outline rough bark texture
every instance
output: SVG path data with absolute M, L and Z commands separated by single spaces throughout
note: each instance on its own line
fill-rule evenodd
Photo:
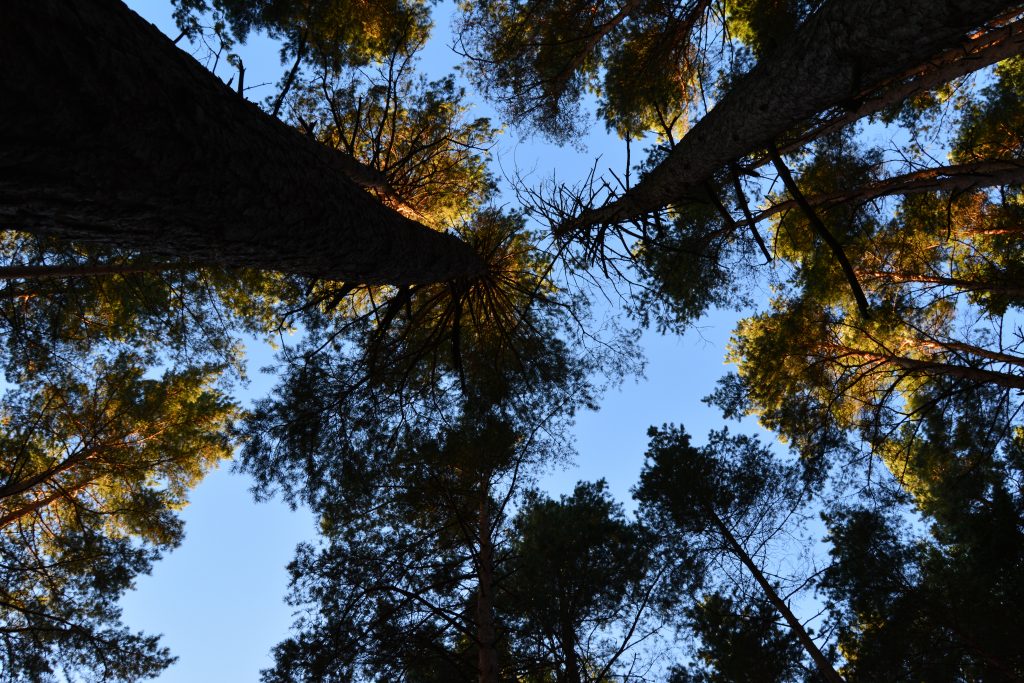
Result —
M 892 105 L 898 104 L 915 94 L 934 89 L 957 78 L 1021 53 L 1024 49 L 1024 21 L 1011 21 L 1005 25 L 997 25 L 955 48 L 910 69 L 858 95 L 859 106 L 839 112 L 797 138 L 786 142 L 781 151 L 785 153 L 796 150 L 815 139 Z
M 496 644 L 497 639 L 494 612 L 494 553 L 488 488 L 483 486 L 484 493 L 479 510 L 478 598 L 477 607 L 478 674 L 478 683 L 499 683 L 499 667 Z
M 585 213 L 562 227 L 566 230 L 628 220 L 692 196 L 703 197 L 703 183 L 725 165 L 774 143 L 782 136 L 834 107 L 861 108 L 860 95 L 957 46 L 971 43 L 973 33 L 991 19 L 1002 16 L 1022 3 L 994 0 L 830 0 L 798 30 L 791 41 L 740 79 L 723 99 L 683 137 L 666 159 L 618 200 Z
M 476 275 L 483 265 L 470 248 L 453 236 L 437 233 L 381 205 L 346 176 L 353 162 L 309 140 L 244 100 L 118 0 L 6 0 L 0 30 L 0 225 L 85 242 L 136 249 L 164 258 L 228 266 L 242 266 L 365 283 L 423 283 Z
M 146 264 L 142 265 L 124 264 L 96 264 L 82 266 L 66 265 L 12 266 L 0 267 L 0 280 L 19 279 L 32 280 L 58 278 L 72 278 L 121 274 L 131 274 L 151 272 L 160 272 L 172 269 L 174 265 L 162 264 Z

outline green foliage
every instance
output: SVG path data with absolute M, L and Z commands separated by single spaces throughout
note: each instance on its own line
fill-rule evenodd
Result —
M 0 536 L 0 598 L 4 604 L 0 617 L 0 678 L 5 681 L 98 681 L 127 682 L 155 676 L 175 660 L 155 637 L 133 632 L 120 624 L 119 597 L 131 587 L 134 576 L 149 571 L 159 552 L 124 537 L 113 538 L 97 531 L 98 525 L 94 522 L 44 539 L 38 534 L 7 529 Z
M 752 259 L 749 244 L 739 240 L 735 232 L 723 223 L 722 216 L 712 205 L 692 203 L 679 208 L 670 226 L 662 227 L 647 240 L 642 240 L 634 250 L 634 257 L 643 288 L 633 298 L 630 311 L 645 326 L 654 325 L 660 333 L 683 330 L 714 308 L 739 308 L 750 303 L 749 290 L 744 286 L 743 275 L 749 270 Z
M 439 230 L 451 229 L 467 219 L 485 203 L 495 188 L 487 168 L 488 150 L 498 132 L 485 117 L 467 121 L 464 91 L 456 86 L 451 76 L 432 82 L 416 74 L 414 54 L 424 45 L 405 35 L 382 55 L 379 64 L 361 69 L 322 67 L 292 90 L 289 97 L 291 118 L 301 121 L 323 144 L 342 151 L 383 175 L 389 188 L 376 190 L 382 201 L 412 218 Z
M 194 29 L 201 15 L 213 11 L 215 21 L 226 22 L 237 39 L 243 42 L 251 31 L 264 31 L 272 38 L 285 42 L 281 57 L 310 55 L 318 62 L 325 64 L 339 64 L 364 65 L 382 56 L 395 42 L 396 36 L 414 34 L 424 39 L 430 28 L 429 3 L 425 0 L 396 0 L 368 3 L 351 0 L 305 0 L 298 2 L 282 0 L 172 0 L 176 8 L 176 19 L 183 30 Z
M 14 680 L 133 680 L 154 675 L 173 661 L 155 637 L 130 632 L 120 622 L 119 596 L 165 551 L 176 547 L 183 535 L 177 513 L 203 475 L 232 453 L 228 429 L 238 410 L 226 393 L 242 373 L 235 332 L 265 332 L 275 323 L 274 302 L 287 288 L 281 279 L 249 273 L 191 271 L 128 254 L 69 247 L 7 230 L 0 242 L 4 264 L 26 274 L 6 279 L 0 302 L 0 327 L 4 332 L 0 355 L 7 382 L 0 411 L 0 541 L 3 555 L 0 668 Z
M 911 540 L 897 521 L 880 511 L 861 508 L 836 512 L 828 517 L 834 562 L 824 575 L 822 585 L 832 602 L 841 650 L 848 663 L 843 672 L 849 681 L 870 681 L 884 675 L 894 680 L 1005 680 L 1020 676 L 1024 668 L 1018 645 L 1022 635 L 1019 624 L 1020 584 L 1024 564 L 1021 557 L 1020 500 L 997 489 L 986 505 L 959 511 L 956 527 L 948 527 L 936 520 L 931 539 Z
M 677 123 L 685 127 L 685 114 L 695 93 L 695 81 L 700 69 L 690 40 L 699 33 L 707 19 L 710 3 L 700 1 L 685 3 L 628 1 L 619 5 L 578 0 L 496 0 L 480 3 L 463 3 L 459 29 L 462 45 L 470 52 L 469 77 L 485 95 L 498 102 L 507 118 L 515 124 L 528 124 L 555 140 L 566 140 L 584 128 L 587 117 L 580 109 L 587 93 L 598 94 L 600 112 L 609 128 L 625 138 L 638 137 L 650 129 L 678 132 Z
M 512 667 L 524 681 L 612 680 L 632 657 L 619 661 L 624 647 L 652 627 L 646 622 L 638 634 L 629 632 L 646 619 L 646 604 L 656 581 L 650 570 L 654 561 L 651 539 L 639 524 L 627 521 L 620 505 L 613 501 L 604 482 L 577 484 L 572 495 L 555 500 L 533 491 L 526 499 L 513 522 L 514 536 L 510 550 L 509 575 L 502 586 L 504 597 L 500 603 L 500 612 L 509 625 Z M 584 668 L 592 673 L 584 678 Z
M 805 657 L 828 670 L 817 647 L 806 644 L 811 638 L 780 596 L 779 582 L 788 581 L 797 586 L 787 597 L 796 595 L 808 584 L 804 577 L 787 578 L 766 566 L 779 542 L 797 542 L 809 490 L 798 465 L 781 462 L 754 437 L 729 434 L 727 430 L 709 433 L 707 445 L 697 448 L 683 429 L 668 425 L 660 429 L 651 428 L 647 460 L 633 495 L 641 504 L 641 514 L 659 535 L 661 554 L 677 558 L 675 575 L 661 601 L 670 618 L 700 638 L 695 654 L 702 665 L 695 669 L 675 668 L 672 681 L 758 680 L 785 681 L 803 680 L 797 674 L 808 668 Z M 745 597 L 751 589 L 757 597 L 740 599 L 738 604 L 722 598 L 723 594 Z M 757 588 L 747 588 L 743 576 L 753 579 Z M 787 622 L 790 630 L 781 630 L 775 620 Z
M 1024 127 L 1024 58 L 1016 57 L 1000 63 L 995 70 L 995 82 L 982 90 L 980 101 L 973 102 L 965 114 L 963 123 L 953 150 L 953 159 L 959 161 L 998 158 L 1020 159 L 1024 154 L 1024 136 L 1020 133 Z
M 803 0 L 732 0 L 726 4 L 727 12 L 727 26 L 731 35 L 746 45 L 759 57 L 771 53 L 783 45 L 798 25 L 817 3 Z
M 801 649 L 793 634 L 779 626 L 774 608 L 764 601 L 744 602 L 716 592 L 705 597 L 688 610 L 688 629 L 701 640 L 695 655 L 699 665 L 693 668 L 680 666 L 673 669 L 668 683 L 784 683 L 811 680 L 801 664 Z
M 683 429 L 670 425 L 660 429 L 652 428 L 647 432 L 651 439 L 646 455 L 647 459 L 635 496 L 650 513 L 669 522 L 679 535 L 718 534 L 716 518 L 733 527 L 754 527 L 767 524 L 773 515 L 783 514 L 786 505 L 798 504 L 804 491 L 795 466 L 781 464 L 755 437 L 729 434 L 727 429 L 710 433 L 707 444 L 702 447 L 691 446 L 691 438 Z
M 0 439 L 6 457 L 0 468 L 4 484 L 0 489 L 0 528 L 15 525 L 47 535 L 84 524 L 83 512 L 92 511 L 89 521 L 111 536 L 131 534 L 159 545 L 175 545 L 179 536 L 178 523 L 169 512 L 184 505 L 188 492 L 212 466 L 231 453 L 224 431 L 234 413 L 232 404 L 210 386 L 215 369 L 168 372 L 159 380 L 145 379 L 137 357 L 120 356 L 108 361 L 98 360 L 88 374 L 80 367 L 75 376 L 62 375 L 28 383 L 7 393 L 0 419 L 6 429 Z
M 292 603 L 304 611 L 295 625 L 297 635 L 275 648 L 277 666 L 263 674 L 266 681 L 327 680 L 467 680 L 472 679 L 474 622 L 468 607 L 475 590 L 474 552 L 481 540 L 475 508 L 489 501 L 494 507 L 493 527 L 499 534 L 505 517 L 492 495 L 529 454 L 524 453 L 509 425 L 491 416 L 468 418 L 436 434 L 407 433 L 391 443 L 383 439 L 369 442 L 363 469 L 351 461 L 341 467 L 314 507 L 321 515 L 322 546 L 302 545 L 289 568 L 292 575 Z M 348 453 L 331 456 L 350 460 Z

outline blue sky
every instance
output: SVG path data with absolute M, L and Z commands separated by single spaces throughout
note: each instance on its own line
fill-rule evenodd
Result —
M 269 649 L 286 636 L 293 617 L 284 601 L 287 585 L 286 567 L 298 542 L 315 538 L 315 523 L 306 511 L 291 511 L 279 501 L 256 504 L 249 493 L 247 477 L 231 473 L 228 462 L 195 489 L 190 506 L 183 512 L 187 533 L 183 545 L 156 565 L 152 575 L 138 579 L 137 589 L 123 599 L 125 620 L 132 628 L 164 634 L 163 641 L 180 659 L 159 678 L 160 683 L 217 681 L 227 683 L 257 681 L 259 670 L 270 664 Z M 614 495 L 629 506 L 629 491 L 641 470 L 648 426 L 671 422 L 682 424 L 698 438 L 721 423 L 717 412 L 698 401 L 713 389 L 715 381 L 727 371 L 722 358 L 737 315 L 720 311 L 699 322 L 699 327 L 680 337 L 645 334 L 642 343 L 647 359 L 646 379 L 627 379 L 621 387 L 605 395 L 599 412 L 580 415 L 575 430 L 579 454 L 574 467 L 553 471 L 541 479 L 541 486 L 553 495 L 570 491 L 577 480 L 606 478 Z M 506 171 L 515 167 L 535 169 L 535 179 L 549 178 L 554 168 L 566 180 L 585 176 L 598 156 L 600 168 L 621 168 L 625 144 L 604 134 L 603 124 L 596 124 L 590 136 L 580 141 L 586 149 L 558 148 L 541 142 L 520 140 L 513 130 L 494 148 L 495 158 Z M 434 79 L 450 72 L 459 59 L 448 49 L 451 2 L 435 7 L 436 31 L 420 65 Z M 283 70 L 274 44 L 255 35 L 240 49 L 247 69 L 246 83 L 276 82 Z M 127 4 L 174 38 L 176 34 L 167 0 L 130 0 Z M 249 345 L 253 381 L 243 401 L 264 394 L 273 381 L 254 370 L 272 362 L 272 352 L 264 347 Z M 247 92 L 250 99 L 261 100 L 273 91 L 270 86 Z M 482 103 L 471 114 L 475 116 L 494 114 Z

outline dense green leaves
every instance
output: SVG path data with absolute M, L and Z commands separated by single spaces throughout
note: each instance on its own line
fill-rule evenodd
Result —
M 696 652 L 697 665 L 692 667 L 677 667 L 671 673 L 669 683 L 767 682 L 776 683 L 808 680 L 807 673 L 801 665 L 801 650 L 796 638 L 777 624 L 777 615 L 772 607 L 765 601 L 740 602 L 717 592 L 705 597 L 688 610 L 688 629 L 701 640 Z
M 428 3 L 422 0 L 365 3 L 348 0 L 317 0 L 298 2 L 280 0 L 174 0 L 179 27 L 195 30 L 203 14 L 213 9 L 216 21 L 226 22 L 237 39 L 244 41 L 250 32 L 262 31 L 284 43 L 283 54 L 300 59 L 308 55 L 318 62 L 326 64 L 338 63 L 362 65 L 381 57 L 395 41 L 396 37 L 414 33 L 424 37 L 430 28 Z
M 181 28 L 196 37 L 209 22 L 223 49 L 257 31 L 279 40 L 288 68 L 268 108 L 343 157 L 348 175 L 382 203 L 432 228 L 457 233 L 486 266 L 475 278 L 403 287 L 308 281 L 256 272 L 223 272 L 3 232 L 0 243 L 0 357 L 7 381 L 0 416 L 0 674 L 6 680 L 133 680 L 158 673 L 171 659 L 154 639 L 121 626 L 117 598 L 183 535 L 177 516 L 191 488 L 241 441 L 240 468 L 254 477 L 258 498 L 276 494 L 318 516 L 321 537 L 300 547 L 291 566 L 294 632 L 276 648 L 265 681 L 527 681 L 534 683 L 628 680 L 731 681 L 1012 681 L 1024 676 L 1017 614 L 1023 599 L 1021 368 L 1024 62 L 1017 56 L 978 76 L 965 75 L 1018 27 L 1019 13 L 1000 17 L 881 80 L 860 82 L 860 62 L 819 75 L 786 51 L 808 35 L 833 36 L 820 17 L 850 19 L 837 1 L 494 0 L 461 4 L 457 27 L 468 77 L 510 120 L 564 142 L 585 128 L 593 110 L 619 138 L 653 143 L 639 172 L 656 199 L 637 199 L 628 179 L 552 198 L 557 257 L 528 223 L 529 208 L 496 208 L 488 151 L 499 131 L 485 118 L 471 118 L 467 95 L 454 76 L 422 77 L 416 59 L 431 29 L 429 1 L 180 0 L 174 3 Z M 593 339 L 585 294 L 564 286 L 564 256 L 577 269 L 594 266 L 628 293 L 627 307 L 642 324 L 675 333 L 717 308 L 742 309 L 728 358 L 738 366 L 709 399 L 732 419 L 752 414 L 792 448 L 787 460 L 754 437 L 721 429 L 700 447 L 679 427 L 654 428 L 632 518 L 599 481 L 555 499 L 531 487 L 543 469 L 572 455 L 568 428 L 576 411 L 595 403 L 597 375 L 614 380 L 628 364 L 624 340 Z M 301 334 L 278 355 L 278 386 L 241 420 L 231 393 L 243 374 L 237 336 L 290 328 Z M 744 100 L 770 68 L 798 80 L 809 75 L 852 81 L 849 99 L 803 106 L 783 90 Z M 730 129 L 687 137 L 731 97 Z M 840 22 L 834 41 L 813 54 L 830 59 L 859 49 L 841 42 L 858 27 Z M 588 225 L 586 208 L 620 191 L 626 197 Z M 791 104 L 797 113 L 768 136 L 759 126 Z M 666 656 L 669 623 L 683 644 Z M 872 126 L 844 125 L 881 110 Z M 716 159 L 691 179 L 688 164 Z M 738 140 L 736 157 L 713 155 Z M 664 160 L 690 159 L 670 173 Z
M 146 263 L 121 274 L 59 275 L 62 268 L 106 268 L 81 262 L 96 255 L 51 250 L 53 246 L 19 234 L 5 233 L 6 257 L 26 273 L 37 267 L 49 277 L 9 279 L 2 307 L 5 342 L 1 352 L 7 378 L 0 415 L 0 540 L 2 587 L 0 594 L 0 668 L 8 680 L 132 680 L 156 674 L 172 660 L 154 637 L 134 633 L 120 624 L 119 598 L 161 553 L 180 543 L 183 530 L 175 512 L 186 504 L 190 489 L 232 451 L 227 429 L 237 411 L 225 392 L 237 362 L 226 303 L 212 298 L 203 274 L 163 273 Z M 255 311 L 262 306 L 249 298 L 242 306 Z
M 595 3 L 578 0 L 547 0 L 520 2 L 500 1 L 464 4 L 460 26 L 461 38 L 470 58 L 470 76 L 485 95 L 497 100 L 512 123 L 529 123 L 550 137 L 564 140 L 582 128 L 588 117 L 581 112 L 581 104 L 588 93 L 597 93 L 602 114 L 609 128 L 623 137 L 639 137 L 652 127 L 677 132 L 676 126 L 687 127 L 683 116 L 694 95 L 694 83 L 700 71 L 699 57 L 690 42 L 700 35 L 708 18 L 711 3 L 699 1 L 684 3 L 632 0 L 619 3 Z
M 512 668 L 522 680 L 575 682 L 613 680 L 636 662 L 635 647 L 658 628 L 650 617 L 652 594 L 659 582 L 653 567 L 655 563 L 651 538 L 639 524 L 627 521 L 620 507 L 610 497 L 603 482 L 577 485 L 572 495 L 555 500 L 534 493 L 527 498 L 513 523 L 515 536 L 510 550 L 509 575 L 502 587 L 506 595 L 499 603 L 502 616 L 509 621 Z

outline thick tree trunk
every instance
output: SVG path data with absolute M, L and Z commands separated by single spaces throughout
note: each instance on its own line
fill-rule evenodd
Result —
M 227 266 L 242 266 L 365 283 L 412 284 L 475 276 L 483 265 L 469 247 L 451 235 L 439 234 L 383 206 L 347 177 L 353 161 L 315 143 L 245 101 L 118 0 L 5 0 L 0 29 L 0 226 L 104 245 L 136 249 L 161 258 Z
M 174 264 L 147 263 L 139 264 L 130 264 L 60 265 L 40 265 L 8 266 L 0 267 L 0 280 L 21 279 L 30 280 L 64 278 L 94 277 L 112 275 L 162 272 L 175 268 Z
M 899 104 L 913 95 L 935 89 L 955 79 L 1021 53 L 1024 49 L 1024 21 L 1011 21 L 1005 24 L 998 20 L 991 30 L 983 32 L 964 42 L 960 48 L 946 51 L 937 58 L 930 59 L 892 78 L 858 98 L 859 106 L 838 112 L 804 134 L 786 143 L 782 151 L 786 153 L 797 149 L 815 139 L 892 105 Z
M 769 146 L 785 134 L 838 106 L 860 111 L 863 94 L 960 45 L 971 44 L 975 30 L 1021 4 L 1004 0 L 829 0 L 796 33 L 788 43 L 741 78 L 724 98 L 682 138 L 662 163 L 616 201 L 586 212 L 560 228 L 565 231 L 628 220 L 689 197 L 704 197 L 704 183 L 726 164 Z
M 749 571 L 769 601 L 785 620 L 815 664 L 822 679 L 829 683 L 843 683 L 844 679 L 833 667 L 817 646 L 800 621 L 766 578 L 759 568 L 719 516 L 711 511 L 710 516 L 713 523 L 733 553 Z

